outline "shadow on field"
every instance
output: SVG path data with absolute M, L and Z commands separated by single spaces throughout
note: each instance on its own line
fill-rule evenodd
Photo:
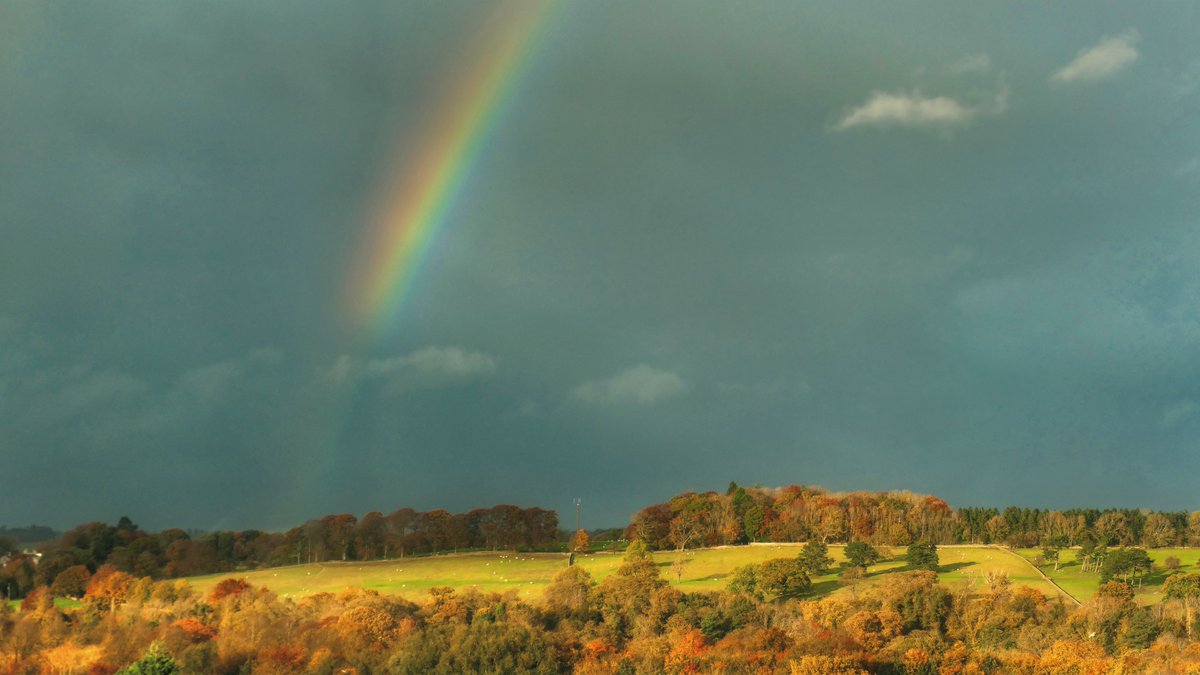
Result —
M 900 565 L 893 565 L 879 569 L 869 570 L 864 576 L 864 578 L 870 578 L 901 572 L 910 571 L 910 568 L 906 565 L 902 564 Z
M 813 596 L 822 597 L 832 593 L 838 589 L 840 585 L 837 580 L 826 580 L 813 583 L 808 593 L 808 594 Z
M 875 578 L 891 574 L 913 572 L 919 569 L 906 564 L 899 564 L 868 571 L 863 578 Z M 978 561 L 963 561 L 938 566 L 937 573 L 950 573 L 967 567 L 980 565 Z
M 1168 577 L 1179 572 L 1179 570 L 1168 570 L 1160 568 L 1144 575 L 1139 579 L 1143 585 L 1160 585 L 1164 583 Z

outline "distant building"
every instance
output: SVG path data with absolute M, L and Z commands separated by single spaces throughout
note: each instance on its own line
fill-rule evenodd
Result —
M 39 564 L 43 554 L 40 552 L 30 549 L 26 549 L 18 553 L 6 554 L 0 557 L 0 567 L 3 567 L 13 560 L 18 556 L 23 556 L 28 558 L 31 564 L 35 565 Z

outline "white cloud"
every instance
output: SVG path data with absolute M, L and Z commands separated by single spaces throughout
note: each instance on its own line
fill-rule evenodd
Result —
M 274 381 L 274 370 L 284 359 L 284 353 L 274 348 L 263 348 L 238 358 L 197 367 L 181 373 L 167 389 L 154 392 L 153 397 L 132 422 L 139 431 L 165 430 L 191 420 L 200 419 L 222 409 L 234 408 L 261 391 L 264 384 Z
M 196 368 L 183 373 L 177 381 L 176 391 L 184 396 L 189 400 L 211 402 L 220 399 L 245 376 L 245 365 L 237 361 L 226 361 Z
M 946 72 L 954 75 L 967 74 L 984 73 L 990 70 L 991 66 L 990 57 L 986 54 L 974 54 L 965 56 L 946 67 Z
M 388 377 L 398 373 L 415 371 L 427 374 L 442 375 L 458 378 L 493 372 L 495 368 L 494 358 L 482 352 L 471 352 L 455 346 L 448 347 L 430 346 L 408 354 L 384 359 L 371 360 L 366 365 L 366 373 L 368 377 Z
M 437 387 L 485 376 L 495 371 L 496 367 L 494 358 L 486 353 L 466 350 L 455 346 L 430 346 L 409 353 L 385 358 L 365 361 L 348 355 L 340 355 L 324 374 L 324 379 L 336 385 L 349 384 L 362 380 L 376 380 L 384 382 L 390 391 L 396 392 L 419 388 Z
M 864 104 L 847 112 L 835 126 L 835 130 L 842 131 L 861 126 L 948 129 L 967 124 L 981 116 L 1002 114 L 1007 106 L 1008 89 L 1003 84 L 991 100 L 980 104 L 965 103 L 947 96 L 926 97 L 916 90 L 906 93 L 891 93 L 875 90 Z
M 1173 404 L 1165 409 L 1162 415 L 1161 424 L 1162 428 L 1169 429 L 1176 427 L 1182 422 L 1192 417 L 1198 412 L 1200 412 L 1200 406 L 1195 401 L 1189 400 L 1182 400 Z
M 687 382 L 674 372 L 654 368 L 645 364 L 640 364 L 624 370 L 610 378 L 583 382 L 573 390 L 573 394 L 577 399 L 590 403 L 609 404 L 632 403 L 644 405 L 651 405 L 661 400 L 680 395 L 687 390 Z
M 1135 45 L 1139 36 L 1135 30 L 1129 30 L 1116 37 L 1106 37 L 1094 46 L 1081 50 L 1071 62 L 1053 74 L 1050 79 L 1057 82 L 1092 81 L 1104 79 L 1117 73 L 1140 57 Z
M 716 388 L 719 393 L 740 398 L 768 398 L 808 396 L 813 388 L 805 381 L 772 380 L 756 382 L 718 382 Z
M 343 354 L 338 357 L 330 368 L 325 373 L 325 379 L 339 384 L 351 381 L 357 379 L 359 375 L 359 366 L 356 360 L 349 355 Z
M 73 368 L 57 377 L 54 386 L 60 387 L 52 405 L 45 410 L 56 420 L 64 420 L 99 409 L 106 409 L 129 401 L 145 392 L 148 388 L 147 383 L 126 373 L 115 371 L 92 372 L 88 367 Z

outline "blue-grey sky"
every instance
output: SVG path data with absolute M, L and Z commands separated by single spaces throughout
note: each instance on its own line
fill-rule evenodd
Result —
M 0 16 L 0 523 L 68 525 L 128 515 L 145 527 L 281 528 L 327 513 L 436 507 L 458 510 L 504 502 L 557 508 L 568 521 L 572 497 L 583 498 L 585 526 L 621 525 L 635 509 L 686 489 L 722 489 L 729 482 L 934 492 L 956 505 L 1125 505 L 1195 510 L 1200 430 L 1200 4 L 979 2 L 855 3 L 577 2 L 552 14 L 387 332 L 367 338 L 347 319 L 346 296 L 386 171 L 411 147 L 445 84 L 496 14 L 477 2 L 228 2 L 4 2 Z

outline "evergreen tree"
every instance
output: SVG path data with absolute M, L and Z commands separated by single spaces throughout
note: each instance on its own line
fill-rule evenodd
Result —
M 833 559 L 828 556 L 828 550 L 826 544 L 816 541 L 809 541 L 803 548 L 798 557 L 799 564 L 804 571 L 813 576 L 824 574 L 833 563 Z
M 923 542 L 915 542 L 908 546 L 906 559 L 909 566 L 914 569 L 921 569 L 937 571 L 940 563 L 935 544 Z
M 847 559 L 848 566 L 852 567 L 865 568 L 878 561 L 879 557 L 878 551 L 868 543 L 861 541 L 852 541 L 844 548 L 844 554 Z
M 154 642 L 142 658 L 119 671 L 117 675 L 177 675 L 180 671 L 174 660 L 162 650 L 160 643 Z

